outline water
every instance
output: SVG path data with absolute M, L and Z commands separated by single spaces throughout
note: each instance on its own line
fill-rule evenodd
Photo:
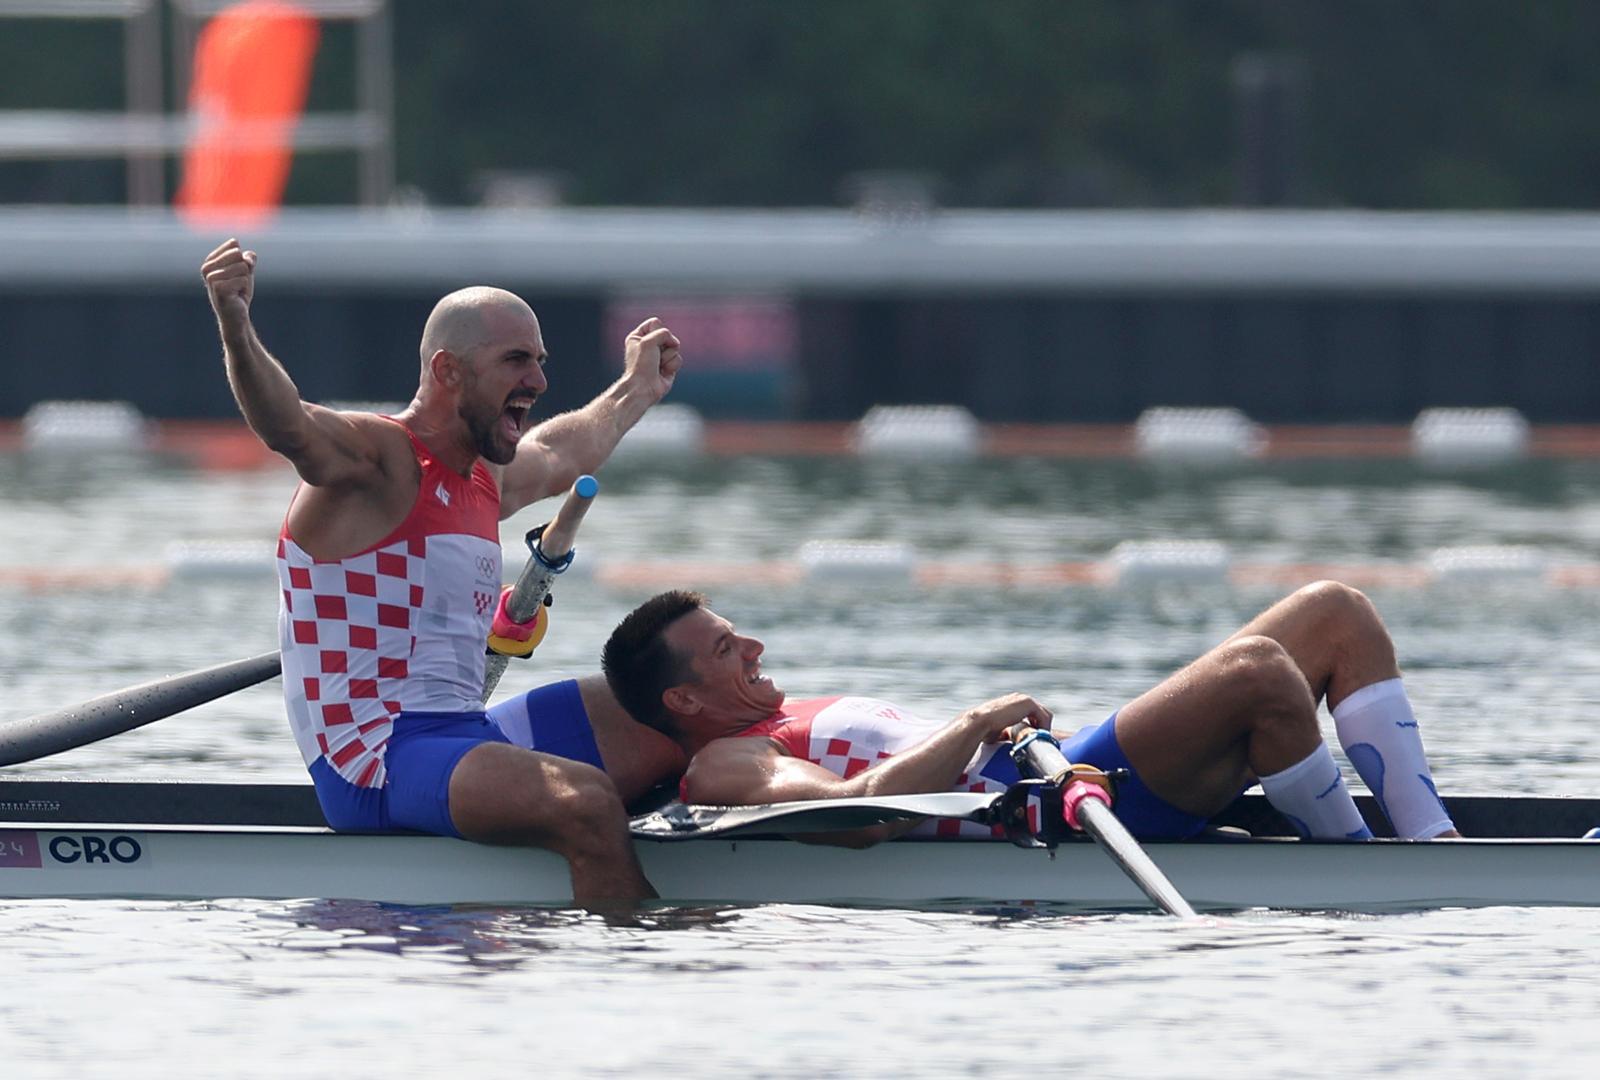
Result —
M 1497 909 L 1370 916 L 1253 911 L 1186 925 L 1151 915 L 1097 915 L 1045 908 L 854 910 L 788 905 L 646 912 L 631 921 L 536 909 L 422 909 L 312 900 L 288 903 L 0 902 L 0 1077 L 230 1075 L 958 1075 L 1026 1069 L 1108 1076 L 1590 1074 L 1596 1057 L 1600 913 L 1583 909 Z M 750 460 L 661 469 L 613 468 L 583 531 L 579 558 L 595 565 L 674 555 L 727 562 L 788 559 L 809 538 L 904 540 L 927 558 L 1024 564 L 1099 559 L 1123 538 L 1222 539 L 1241 561 L 1418 563 L 1439 546 L 1533 544 L 1558 561 L 1591 562 L 1600 536 L 1600 464 L 1540 462 L 1473 475 L 1431 474 L 1403 464 L 1276 465 L 1194 475 L 1113 463 L 994 462 L 932 470 L 811 461 Z M 131 585 L 126 568 L 161 568 L 172 540 L 258 540 L 272 536 L 293 481 L 287 472 L 202 475 L 165 462 L 48 462 L 0 458 L 0 570 L 110 568 L 104 588 L 0 588 L 0 686 L 9 718 L 179 670 L 274 647 L 271 578 Z M 718 609 L 768 642 L 768 667 L 792 693 L 873 692 L 937 716 L 1015 688 L 1035 694 L 1067 719 L 1095 720 L 1224 636 L 1274 597 L 1274 588 L 1064 589 L 784 588 L 754 583 L 713 588 Z M 1372 589 L 1395 637 L 1442 789 L 1600 792 L 1600 756 L 1590 752 L 1591 716 L 1600 697 L 1599 591 L 1523 585 Z M 270 684 L 18 773 L 296 780 L 304 775 Z M 576 571 L 561 590 L 550 637 L 530 665 L 512 667 L 503 689 L 590 670 L 604 632 L 651 587 L 611 588 Z M 507 526 L 507 544 L 541 516 L 532 510 Z

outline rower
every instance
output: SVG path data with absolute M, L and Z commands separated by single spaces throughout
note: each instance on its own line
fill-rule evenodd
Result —
M 302 482 L 291 500 L 278 541 L 281 650 L 286 711 L 328 820 L 337 830 L 382 831 L 416 830 L 479 841 L 551 848 L 569 862 L 575 898 L 584 903 L 630 902 L 654 894 L 634 855 L 616 782 L 608 776 L 585 689 L 571 679 L 502 702 L 505 718 L 484 712 L 485 643 L 501 584 L 500 520 L 599 468 L 624 435 L 671 388 L 682 361 L 679 340 L 656 318 L 626 336 L 622 376 L 587 406 L 534 426 L 532 408 L 548 386 L 543 328 L 526 301 L 485 285 L 456 291 L 438 301 L 422 330 L 415 398 L 397 416 L 335 411 L 303 400 L 289 374 L 263 345 L 251 319 L 257 255 L 231 239 L 207 256 L 201 270 L 217 321 L 230 386 L 253 433 L 292 463 Z M 550 752 L 542 733 L 553 720 L 571 754 Z
M 1244 790 L 1259 781 L 1272 804 L 1303 836 L 1344 840 L 1371 837 L 1317 724 L 1318 697 L 1330 702 L 1348 753 L 1386 808 L 1399 835 L 1420 838 L 1455 834 L 1448 814 L 1434 793 L 1416 725 L 1399 680 L 1392 643 L 1368 600 L 1353 589 L 1327 581 L 1303 588 L 1268 609 L 1222 644 L 1101 722 L 1066 736 L 1061 747 L 1069 760 L 1128 774 L 1119 791 L 1117 816 L 1140 839 L 1183 839 L 1197 835 Z M 950 790 L 1001 791 L 1019 778 L 1014 763 L 994 749 L 1017 724 L 1049 731 L 1055 718 L 1030 695 L 1011 694 L 977 705 L 944 722 L 925 719 L 890 701 L 848 694 L 794 701 L 765 670 L 764 645 L 710 609 L 700 594 L 675 590 L 647 600 L 618 624 L 605 648 L 602 665 L 617 697 L 637 719 L 668 734 L 692 758 L 680 789 L 686 802 L 732 806 Z M 911 830 L 934 836 L 973 835 L 979 825 L 948 820 L 870 829 L 835 841 L 866 844 Z

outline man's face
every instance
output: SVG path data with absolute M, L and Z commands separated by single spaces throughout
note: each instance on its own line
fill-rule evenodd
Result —
M 688 719 L 697 726 L 709 726 L 711 734 L 733 733 L 768 717 L 782 705 L 786 694 L 762 673 L 760 659 L 765 647 L 759 639 L 739 634 L 731 623 L 706 608 L 697 608 L 670 624 L 663 637 L 675 654 L 688 659 L 692 678 L 676 688 L 700 707 Z
M 500 466 L 512 461 L 519 440 L 529 427 L 532 406 L 548 386 L 542 369 L 546 354 L 538 321 L 530 311 L 496 307 L 483 313 L 486 340 L 462 358 L 462 391 L 458 410 L 479 456 Z

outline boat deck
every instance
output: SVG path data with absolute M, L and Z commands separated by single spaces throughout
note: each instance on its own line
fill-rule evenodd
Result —
M 295 827 L 327 827 L 311 785 L 303 783 L 237 783 L 181 781 L 118 781 L 91 779 L 0 778 L 0 822 L 65 823 Z M 1572 796 L 1463 795 L 1444 799 L 1461 833 L 1470 838 L 1579 838 L 1600 824 L 1600 799 Z M 1240 829 L 1255 837 L 1285 837 L 1294 835 L 1287 823 L 1261 795 L 1244 795 L 1215 819 L 1216 826 Z M 1355 800 L 1376 836 L 1394 836 L 1372 796 L 1358 795 Z M 640 812 L 657 808 L 659 799 L 633 809 Z

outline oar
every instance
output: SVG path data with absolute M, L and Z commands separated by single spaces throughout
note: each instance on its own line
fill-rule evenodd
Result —
M 1071 767 L 1059 750 L 1059 744 L 1046 732 L 1035 730 L 1027 733 L 1012 750 L 1013 758 L 1041 777 L 1063 787 L 1063 806 L 1068 824 L 1089 834 L 1148 897 L 1166 913 L 1183 918 L 1196 918 L 1196 912 L 1112 812 L 1105 789 L 1088 781 L 1071 779 Z
M 890 823 L 931 818 L 946 818 L 970 821 L 985 825 L 1005 824 L 1010 812 L 1008 793 L 951 792 L 789 802 L 749 806 L 724 807 L 673 803 L 660 810 L 633 819 L 629 825 L 635 838 L 658 840 L 684 840 L 761 833 L 800 833 L 846 831 Z
M 486 703 L 501 679 L 511 656 L 528 656 L 537 640 L 520 641 L 504 632 L 513 628 L 505 624 L 526 624 L 538 614 L 556 576 L 565 571 L 572 561 L 576 532 L 598 490 L 598 482 L 588 474 L 579 477 L 553 519 L 547 524 L 531 531 L 524 537 L 531 555 L 514 586 L 501 599 L 490 636 L 483 699 Z
M 225 696 L 278 675 L 281 669 L 279 653 L 275 651 L 179 674 L 109 693 L 69 708 L 41 714 L 0 725 L 0 766 L 19 764 L 110 737 Z

